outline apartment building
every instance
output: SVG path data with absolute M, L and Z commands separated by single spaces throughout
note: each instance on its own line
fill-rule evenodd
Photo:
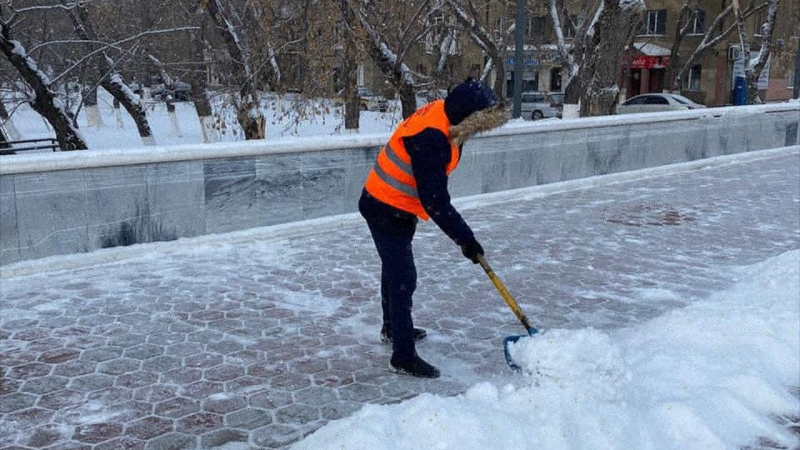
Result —
M 682 7 L 687 0 L 646 0 L 646 8 L 639 31 L 632 45 L 621 57 L 619 84 L 623 99 L 647 92 L 671 91 L 682 61 L 695 51 L 718 15 L 727 8 L 732 0 L 694 0 L 698 12 L 692 16 L 688 30 L 681 40 L 678 63 L 672 70 L 668 70 L 673 46 L 678 32 L 677 25 Z M 561 92 L 566 80 L 566 72 L 558 52 L 547 0 L 529 1 L 527 10 L 523 70 L 523 91 Z M 700 103 L 711 106 L 732 105 L 735 67 L 741 56 L 738 34 L 734 31 L 699 55 L 693 62 L 677 85 L 682 94 Z M 768 102 L 791 98 L 795 50 L 800 34 L 800 0 L 782 0 L 779 7 L 773 51 L 769 66 L 760 80 L 761 94 Z M 477 76 L 486 60 L 484 52 L 470 40 L 467 33 L 460 33 L 451 48 L 452 54 L 447 60 L 447 76 L 454 80 L 470 75 Z M 428 35 L 426 43 L 415 48 L 410 57 L 414 68 L 421 73 L 430 74 L 433 70 L 431 58 L 449 28 L 458 29 L 457 23 L 441 14 L 438 31 Z M 482 23 L 498 37 L 514 23 L 514 8 L 503 2 L 487 2 Z M 765 8 L 747 18 L 746 22 L 753 58 L 761 46 L 761 30 L 768 14 Z M 503 63 L 506 67 L 507 95 L 511 95 L 513 83 L 514 54 L 513 35 L 504 42 L 508 53 Z M 576 33 L 573 23 L 579 19 L 581 0 L 567 6 L 573 12 L 563 27 L 563 32 L 568 46 Z M 715 35 L 733 25 L 731 14 L 714 31 Z M 768 0 L 739 0 L 743 9 Z

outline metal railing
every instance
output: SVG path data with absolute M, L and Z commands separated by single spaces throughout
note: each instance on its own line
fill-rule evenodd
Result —
M 41 138 L 39 139 L 34 139 L 0 142 L 0 156 L 17 154 L 19 152 L 50 149 L 54 152 L 61 150 L 55 138 Z

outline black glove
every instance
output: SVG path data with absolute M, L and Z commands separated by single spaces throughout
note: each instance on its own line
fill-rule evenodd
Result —
M 468 242 L 461 246 L 462 252 L 466 258 L 470 260 L 475 264 L 479 264 L 478 256 L 484 256 L 484 250 L 478 241 L 473 238 L 472 240 Z

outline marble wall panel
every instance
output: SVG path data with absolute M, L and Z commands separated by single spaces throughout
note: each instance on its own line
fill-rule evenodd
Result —
M 17 210 L 16 200 L 14 192 L 14 175 L 5 175 L 0 178 L 0 265 L 8 264 L 20 260 L 19 230 L 16 210 Z
M 460 197 L 480 194 L 482 187 L 482 172 L 477 154 L 475 145 L 467 144 L 463 149 L 461 159 L 457 168 L 450 176 L 448 182 L 448 189 L 453 197 Z
M 631 138 L 630 133 L 626 132 L 625 127 L 611 127 L 607 129 L 592 131 L 595 138 L 588 143 L 586 156 L 587 162 L 587 166 L 594 175 L 603 175 L 617 173 L 626 170 L 633 166 L 635 158 L 628 152 L 631 150 L 630 143 Z
M 87 232 L 87 201 L 83 170 L 66 170 L 68 171 L 48 172 L 16 175 L 14 180 L 20 243 L 20 258 L 24 260 L 63 254 L 81 253 L 89 251 Z
M 800 121 L 796 120 L 792 120 L 791 117 L 786 123 L 784 142 L 783 146 L 800 145 L 800 133 L 798 129 L 800 126 Z
M 146 165 L 131 166 L 96 168 L 85 172 L 87 227 L 89 250 L 151 242 L 150 212 L 147 197 Z
M 375 163 L 381 147 L 375 146 L 376 147 L 345 149 L 345 191 L 343 205 L 343 212 L 348 213 L 358 211 L 358 202 L 368 174 Z
M 278 154 L 258 157 L 255 164 L 256 176 L 256 207 L 259 226 L 263 226 L 303 220 L 302 195 L 302 166 L 303 158 L 301 154 Z
M 301 194 L 302 198 L 303 218 L 308 219 L 332 215 L 341 214 L 345 211 L 346 171 L 347 160 L 348 156 L 344 150 L 321 152 L 311 152 L 303 154 L 302 189 Z
M 147 165 L 147 195 L 151 230 L 150 237 L 152 241 L 163 241 L 186 237 L 202 235 L 206 233 L 205 210 L 205 194 L 204 165 L 202 161 L 187 161 L 185 162 L 172 162 Z
M 204 165 L 204 189 L 206 232 L 211 233 L 219 233 L 245 229 L 258 226 L 259 212 L 257 207 L 255 158 L 233 158 L 225 159 L 205 160 Z

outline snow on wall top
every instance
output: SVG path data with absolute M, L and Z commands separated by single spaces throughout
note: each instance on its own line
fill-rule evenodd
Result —
M 92 150 L 24 155 L 3 158 L 0 168 L 0 175 L 4 175 L 78 169 L 211 159 L 260 156 L 274 154 L 297 153 L 382 146 L 389 138 L 389 133 L 376 134 L 306 137 L 302 138 L 292 137 L 264 141 L 222 142 L 214 144 L 195 144 L 172 146 L 147 147 L 132 149 Z M 651 114 L 638 114 L 559 120 L 548 120 L 535 122 L 513 121 L 498 129 L 478 137 L 523 135 L 536 133 L 678 121 L 723 116 L 757 114 L 772 112 L 800 111 L 800 105 L 796 101 L 787 103 L 719 108 Z

